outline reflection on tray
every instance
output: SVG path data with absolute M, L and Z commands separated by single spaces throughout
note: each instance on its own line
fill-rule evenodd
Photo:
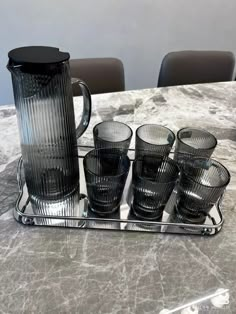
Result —
M 125 227 L 125 230 L 136 231 L 146 231 L 157 232 L 161 232 L 161 230 L 162 226 L 149 223 L 145 221 L 136 223 L 129 222 Z M 140 220 L 140 218 L 136 216 L 132 208 L 131 206 L 131 208 L 128 215 L 127 220 L 133 221 L 134 220 Z M 152 220 L 152 222 L 160 222 L 162 221 L 162 217 L 156 220 Z
M 95 220 L 90 220 L 86 221 L 86 226 L 87 228 L 106 229 L 111 229 L 120 230 L 120 222 L 113 221 L 111 220 L 120 220 L 120 209 L 119 209 L 115 212 L 111 214 L 103 216 L 97 214 L 93 211 L 92 210 L 88 204 L 88 206 L 86 216 L 89 218 L 101 219 L 104 218 L 109 219 L 112 221 Z

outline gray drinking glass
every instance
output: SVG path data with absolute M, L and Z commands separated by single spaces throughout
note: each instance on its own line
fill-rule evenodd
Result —
M 143 219 L 152 220 L 160 219 L 162 217 L 163 211 L 168 200 L 175 186 L 179 173 L 179 169 L 176 162 L 166 156 L 151 156 L 149 155 L 140 157 L 134 161 L 133 166 L 133 177 L 132 181 L 133 193 L 133 201 L 132 208 L 135 215 Z
M 91 210 L 98 214 L 103 215 L 114 213 L 119 208 L 125 184 L 129 170 L 130 165 L 130 161 L 127 155 L 123 153 L 118 149 L 96 149 L 89 152 L 84 159 L 84 167 L 87 190 L 88 197 Z
M 174 143 L 175 139 L 175 134 L 169 129 L 163 126 L 158 125 L 154 124 L 146 124 L 141 126 L 136 130 L 135 149 L 135 158 L 148 154 L 153 153 L 151 154 L 163 155 L 168 156 Z
M 179 163 L 183 163 L 187 160 L 195 156 L 200 156 L 210 158 L 214 150 L 217 145 L 217 140 L 214 135 L 205 130 L 201 129 L 191 128 L 183 128 L 178 131 L 176 144 L 175 151 L 175 158 Z
M 132 136 L 133 132 L 131 128 L 127 125 L 123 123 L 116 121 L 105 121 L 96 125 L 93 130 L 94 144 L 96 149 L 103 148 L 109 148 L 118 149 L 127 154 Z
M 222 164 L 213 159 L 202 157 L 195 157 L 182 167 L 177 191 L 176 212 L 183 221 L 189 223 L 203 223 L 207 215 L 223 194 L 230 181 L 230 173 Z

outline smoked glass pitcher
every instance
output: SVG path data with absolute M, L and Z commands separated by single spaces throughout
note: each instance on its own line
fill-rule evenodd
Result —
M 74 215 L 74 209 L 79 197 L 79 168 L 78 161 L 77 140 L 85 131 L 89 123 L 91 111 L 91 98 L 89 90 L 85 83 L 79 80 L 76 82 L 82 90 L 84 103 L 81 121 L 77 129 L 75 123 L 74 109 L 69 62 L 69 53 L 60 52 L 58 48 L 33 46 L 14 49 L 8 53 L 9 61 L 7 67 L 11 73 L 20 137 L 25 179 L 30 201 L 34 212 L 39 214 Z

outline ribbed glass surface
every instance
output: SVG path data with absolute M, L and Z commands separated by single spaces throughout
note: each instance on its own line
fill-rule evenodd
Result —
M 223 193 L 230 180 L 230 175 L 227 169 L 220 163 L 212 159 L 195 157 L 192 161 L 185 165 L 182 170 L 178 187 L 177 204 L 177 209 L 180 215 L 186 218 L 188 218 L 189 222 L 194 222 L 194 219 L 198 220 L 198 218 L 206 216 Z
M 143 156 L 134 161 L 133 166 L 133 180 L 132 184 L 133 188 L 133 203 L 132 207 L 134 212 L 138 217 L 146 219 L 157 219 L 161 217 L 166 204 L 174 188 L 179 173 L 179 169 L 176 163 L 172 160 L 167 157 L 157 156 L 153 157 L 149 156 Z
M 215 137 L 210 133 L 204 130 L 197 129 L 191 128 L 184 128 L 180 130 L 179 130 L 177 134 L 177 139 L 175 152 L 177 157 L 177 153 L 188 153 L 194 155 L 200 156 L 207 157 L 209 158 L 212 154 L 217 144 L 217 141 Z
M 104 215 L 116 211 L 119 207 L 125 184 L 129 170 L 130 164 L 129 158 L 118 150 L 110 149 L 95 149 L 87 154 L 84 159 L 84 168 L 87 188 L 87 192 L 91 209 L 95 212 L 99 214 Z
M 77 153 L 77 146 L 74 114 L 72 92 L 70 80 L 69 64 L 66 62 L 53 67 L 52 71 L 42 71 L 38 74 L 26 72 L 24 68 L 20 67 L 13 70 L 12 79 L 19 127 L 24 168 L 27 187 L 34 210 L 37 210 L 46 214 L 51 213 L 50 210 L 57 213 L 57 202 L 63 209 L 64 214 L 71 214 L 71 205 L 77 196 L 79 187 L 79 171 Z
M 167 128 L 159 125 L 151 124 L 146 124 L 138 128 L 136 132 L 135 147 L 135 157 L 145 156 L 151 153 L 154 154 L 167 156 L 171 150 L 175 140 L 175 136 L 173 132 Z
M 123 152 L 127 154 L 132 136 L 133 132 L 129 126 L 123 123 L 115 121 L 105 121 L 103 122 L 98 124 L 94 127 L 93 132 L 94 142 L 95 148 L 112 148 L 119 149 Z

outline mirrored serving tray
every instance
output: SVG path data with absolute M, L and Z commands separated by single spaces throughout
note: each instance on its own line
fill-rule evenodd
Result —
M 61 227 L 84 229 L 97 229 L 144 232 L 165 233 L 200 235 L 215 235 L 221 230 L 223 223 L 223 217 L 221 209 L 222 198 L 212 209 L 206 219 L 204 224 L 188 224 L 180 222 L 176 216 L 175 210 L 176 190 L 175 188 L 165 208 L 162 219 L 157 221 L 149 221 L 141 220 L 134 215 L 131 206 L 132 200 L 131 177 L 131 170 L 129 172 L 120 207 L 118 211 L 108 216 L 100 216 L 94 213 L 89 207 L 89 203 L 86 194 L 86 187 L 83 168 L 83 157 L 92 147 L 79 146 L 79 153 L 80 179 L 80 199 L 74 211 L 75 216 L 61 216 L 60 214 L 46 215 L 33 212 L 31 205 L 29 201 L 27 188 L 22 175 L 23 171 L 22 163 L 22 159 L 19 160 L 17 173 L 19 189 L 19 194 L 14 211 L 14 216 L 17 221 L 25 225 L 38 226 Z M 133 150 L 129 150 L 129 156 L 132 163 L 133 157 Z M 58 213 L 61 213 L 59 208 Z

